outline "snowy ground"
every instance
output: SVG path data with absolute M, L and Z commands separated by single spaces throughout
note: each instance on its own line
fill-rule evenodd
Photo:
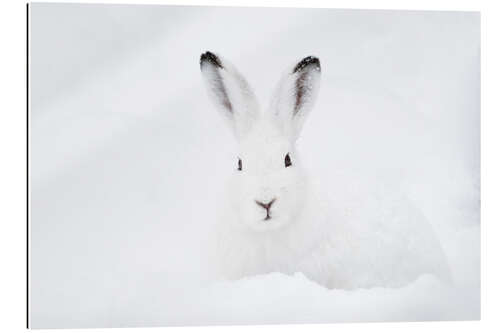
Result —
M 31 322 L 33 327 L 84 327 L 327 322 L 478 319 L 480 315 L 479 288 L 480 221 L 479 204 L 479 15 L 475 13 L 213 8 L 193 7 L 32 4 L 31 66 Z M 206 98 L 199 71 L 199 54 L 206 50 L 216 51 L 232 61 L 246 76 L 262 102 L 266 101 L 282 70 L 301 57 L 312 54 L 321 58 L 323 74 L 319 100 L 305 127 L 299 147 L 312 172 L 321 173 L 336 196 L 342 194 L 332 175 L 347 171 L 370 185 L 386 184 L 403 191 L 420 208 L 438 233 L 452 269 L 454 285 L 445 285 L 428 275 L 401 289 L 328 290 L 308 280 L 300 273 L 290 277 L 277 273 L 231 282 L 214 280 L 206 255 L 218 192 L 235 165 L 233 138 Z

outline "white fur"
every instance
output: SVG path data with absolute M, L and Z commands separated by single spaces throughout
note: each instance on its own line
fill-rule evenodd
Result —
M 294 73 L 295 65 L 287 69 L 280 80 L 268 110 L 262 112 L 249 85 L 230 63 L 218 56 L 222 68 L 206 61 L 202 65 L 202 71 L 210 96 L 233 130 L 239 146 L 238 156 L 242 161 L 242 171 L 235 170 L 229 182 L 218 219 L 216 254 L 223 277 L 234 279 L 246 276 L 274 272 L 290 274 L 300 271 L 311 279 L 331 288 L 352 288 L 382 286 L 399 286 L 409 283 L 425 272 L 445 278 L 449 276 L 445 257 L 432 229 L 423 216 L 401 196 L 389 191 L 378 197 L 373 193 L 346 189 L 344 197 L 326 199 L 328 190 L 321 188 L 321 176 L 317 182 L 311 180 L 302 166 L 295 144 L 303 124 L 312 107 L 319 89 L 320 75 L 319 62 L 304 67 L 301 71 Z M 254 201 L 267 202 L 276 199 L 270 210 L 271 219 L 265 220 L 266 211 Z M 301 103 L 297 106 L 297 88 L 296 81 L 300 76 L 303 84 Z M 293 165 L 285 168 L 284 159 L 288 153 Z M 231 109 L 221 100 L 225 95 L 230 99 Z M 373 211 L 368 220 L 360 211 Z

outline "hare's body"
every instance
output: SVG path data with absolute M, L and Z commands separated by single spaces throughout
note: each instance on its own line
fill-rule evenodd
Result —
M 312 108 L 319 87 L 320 67 L 318 58 L 308 56 L 285 72 L 278 85 L 269 109 L 262 112 L 249 85 L 230 63 L 207 51 L 201 58 L 201 67 L 210 94 L 219 110 L 228 121 L 235 134 L 239 145 L 237 168 L 227 187 L 227 195 L 223 198 L 217 228 L 216 258 L 221 273 L 227 278 L 233 279 L 272 272 L 292 273 L 301 272 L 321 284 L 331 288 L 352 288 L 382 286 L 401 286 L 426 273 L 447 277 L 447 264 L 438 241 L 426 220 L 405 198 L 392 191 L 377 193 L 370 190 L 352 191 L 354 183 L 344 179 L 336 184 L 334 191 L 325 189 L 320 177 L 314 177 L 319 182 L 310 182 L 294 146 L 306 117 Z
M 234 279 L 273 272 L 289 274 L 301 272 L 311 279 L 327 287 L 347 289 L 382 286 L 387 287 L 399 287 L 411 282 L 423 274 L 433 274 L 445 280 L 450 279 L 446 259 L 431 227 L 417 209 L 403 196 L 384 193 L 383 197 L 361 191 L 351 192 L 346 197 L 323 199 L 318 190 L 309 189 L 307 194 L 308 202 L 296 220 L 283 228 L 262 233 L 239 227 L 231 221 L 239 217 L 226 207 L 221 210 L 216 232 L 217 236 L 217 252 L 216 257 L 219 271 L 225 278 Z

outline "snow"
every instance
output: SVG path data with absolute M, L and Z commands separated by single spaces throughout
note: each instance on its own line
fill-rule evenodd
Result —
M 370 11 L 337 10 L 44 4 L 32 4 L 31 123 L 31 323 L 34 328 L 339 322 L 354 321 L 449 320 L 480 319 L 479 103 L 479 13 L 456 12 Z M 232 62 L 252 85 L 262 105 L 266 105 L 282 71 L 302 56 L 315 55 L 321 59 L 322 83 L 316 105 L 304 127 L 298 147 L 310 171 L 325 175 L 324 184 L 331 188 L 331 196 L 342 196 L 345 187 L 356 184 L 402 191 L 418 207 L 436 230 L 452 270 L 452 285 L 425 274 L 406 287 L 347 290 L 328 290 L 297 273 L 292 276 L 275 273 L 229 282 L 215 279 L 207 257 L 217 200 L 225 180 L 237 165 L 232 135 L 207 99 L 199 68 L 199 55 L 206 50 L 216 51 Z M 370 209 L 355 212 L 361 216 L 370 216 Z

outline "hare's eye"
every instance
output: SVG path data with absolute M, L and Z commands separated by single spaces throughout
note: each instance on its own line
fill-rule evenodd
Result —
M 285 163 L 285 167 L 288 167 L 292 165 L 292 164 L 289 154 L 287 153 L 284 160 Z
M 242 163 L 241 159 L 238 158 L 238 170 L 241 171 L 242 169 Z

